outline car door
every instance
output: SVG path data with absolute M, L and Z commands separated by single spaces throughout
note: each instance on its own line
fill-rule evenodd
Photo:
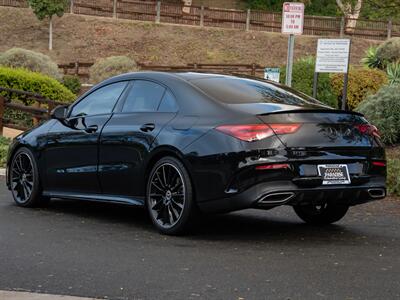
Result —
M 115 112 L 110 120 L 104 128 L 100 139 L 99 160 L 99 177 L 104 194 L 113 195 L 139 197 L 143 196 L 144 192 L 144 173 L 143 164 L 153 144 L 157 143 L 157 137 L 164 126 L 174 118 L 177 113 L 178 109 L 175 99 L 171 91 L 167 88 L 158 83 L 145 80 L 135 80 L 127 93 L 124 101 L 121 105 L 120 110 Z
M 111 117 L 114 107 L 127 85 L 128 81 L 122 81 L 103 86 L 86 96 L 70 108 L 68 118 L 63 121 L 58 121 L 50 130 L 48 134 L 46 152 L 45 150 L 46 172 L 46 190 L 53 192 L 80 193 L 86 194 L 101 193 L 97 175 L 98 165 L 98 143 L 101 132 L 104 126 Z

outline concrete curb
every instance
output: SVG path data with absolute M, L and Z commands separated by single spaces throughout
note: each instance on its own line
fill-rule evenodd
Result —
M 5 176 L 6 174 L 6 169 L 4 168 L 0 168 L 0 176 Z
M 0 292 L 0 299 L 5 300 L 94 300 L 94 298 L 86 298 L 67 296 L 50 295 L 46 294 L 41 294 L 25 292 L 2 291 L 0 291 Z

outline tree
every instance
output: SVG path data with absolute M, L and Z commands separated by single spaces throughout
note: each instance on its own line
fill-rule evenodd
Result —
M 363 0 L 352 1 L 348 0 L 343 1 L 341 0 L 336 0 L 336 2 L 339 8 L 346 18 L 346 30 L 345 28 L 346 33 L 350 33 L 350 34 L 354 32 L 357 22 L 358 18 L 359 18 L 362 6 Z M 354 6 L 353 2 L 355 2 Z
M 59 17 L 63 16 L 64 12 L 68 6 L 69 0 L 28 0 L 29 5 L 39 20 L 43 20 L 47 18 L 49 19 L 49 50 L 53 50 L 53 16 L 57 15 Z
M 388 18 L 397 20 L 400 19 L 400 0 L 364 0 L 363 8 L 362 13 L 363 17 L 371 19 L 379 19 Z

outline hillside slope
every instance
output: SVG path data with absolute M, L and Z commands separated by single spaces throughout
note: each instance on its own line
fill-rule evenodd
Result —
M 54 49 L 50 54 L 47 50 L 48 36 L 47 22 L 39 22 L 29 9 L 24 9 L 0 7 L 0 51 L 4 51 L 12 47 L 23 47 L 48 54 L 59 63 L 77 61 L 93 61 L 98 58 L 114 55 L 127 55 L 139 61 L 154 64 L 173 65 L 191 63 L 257 63 L 267 66 L 276 66 L 283 65 L 286 59 L 287 37 L 275 33 L 247 32 L 236 30 L 192 27 L 188 26 L 158 25 L 148 22 L 125 21 L 108 18 L 90 17 L 66 14 L 63 18 L 55 18 L 54 27 Z M 306 36 L 296 38 L 295 57 L 315 54 L 317 38 Z M 366 49 L 377 42 L 365 40 L 354 39 L 352 47 L 352 64 L 358 64 Z

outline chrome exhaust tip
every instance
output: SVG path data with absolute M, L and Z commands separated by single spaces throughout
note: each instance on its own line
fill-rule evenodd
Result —
M 272 193 L 262 197 L 258 202 L 258 205 L 263 205 L 261 206 L 270 205 L 277 205 L 286 203 L 295 197 L 295 193 L 291 192 L 280 192 L 278 193 Z
M 375 199 L 382 198 L 386 196 L 386 192 L 385 189 L 381 188 L 371 188 L 373 189 L 368 189 L 368 193 L 371 198 Z

